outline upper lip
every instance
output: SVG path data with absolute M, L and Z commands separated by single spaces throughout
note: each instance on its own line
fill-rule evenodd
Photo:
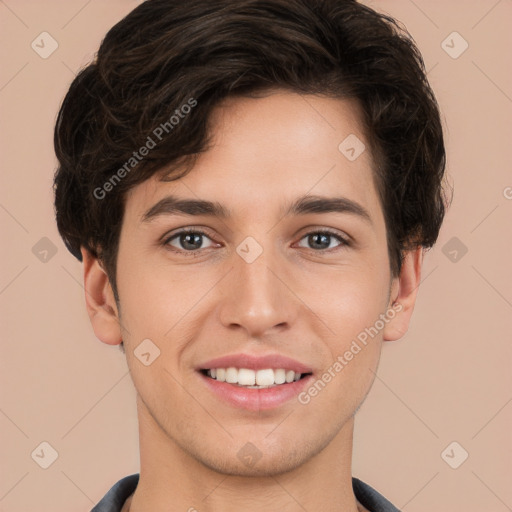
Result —
M 204 370 L 209 369 L 235 367 L 239 369 L 244 368 L 256 370 L 267 369 L 281 369 L 292 370 L 298 373 L 312 373 L 312 369 L 306 365 L 288 357 L 277 354 L 270 354 L 259 356 L 241 353 L 237 354 L 227 355 L 204 362 L 197 367 L 197 370 Z

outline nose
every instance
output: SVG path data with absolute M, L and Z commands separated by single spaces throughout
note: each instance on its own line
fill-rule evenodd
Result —
M 224 289 L 223 299 L 220 309 L 220 319 L 222 324 L 229 329 L 243 329 L 249 337 L 258 338 L 275 329 L 283 329 L 290 328 L 297 316 L 299 308 L 298 300 L 289 288 L 287 273 L 283 270 L 286 262 L 278 260 L 270 250 L 264 250 L 257 259 L 249 263 L 237 254 L 233 255 L 233 267 L 223 285 Z

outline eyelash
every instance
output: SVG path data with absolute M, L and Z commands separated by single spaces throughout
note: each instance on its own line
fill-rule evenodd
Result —
M 190 251 L 177 249 L 169 245 L 169 242 L 181 235 L 192 234 L 197 234 L 205 236 L 211 240 L 211 237 L 205 231 L 198 229 L 186 229 L 173 234 L 173 235 L 164 239 L 162 245 L 167 248 L 172 252 L 180 254 L 186 254 L 187 257 L 192 257 L 199 256 L 202 250 L 203 249 L 191 250 Z M 341 243 L 337 247 L 328 249 L 308 249 L 311 251 L 318 253 L 323 253 L 330 252 L 345 246 L 350 246 L 350 242 L 339 234 L 327 229 L 320 229 L 311 231 L 303 235 L 300 240 L 301 240 L 311 235 L 318 234 L 324 234 L 333 237 Z

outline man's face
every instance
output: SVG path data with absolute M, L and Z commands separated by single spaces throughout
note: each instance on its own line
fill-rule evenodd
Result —
M 234 474 L 277 474 L 305 463 L 349 427 L 354 413 L 371 387 L 380 355 L 382 331 L 369 340 L 340 370 L 332 370 L 337 358 L 350 351 L 351 343 L 389 309 L 391 280 L 384 219 L 374 183 L 368 149 L 351 162 L 351 149 L 340 151 L 338 145 L 352 133 L 366 145 L 355 106 L 351 102 L 282 92 L 257 99 L 231 99 L 216 110 L 213 119 L 214 146 L 200 157 L 190 174 L 175 182 L 163 182 L 154 177 L 131 190 L 127 198 L 118 256 L 117 275 L 123 338 L 128 363 L 137 392 L 142 434 L 162 446 L 177 445 L 185 454 L 218 471 Z M 214 380 L 203 371 L 212 366 L 222 375 L 221 367 L 252 368 L 256 369 L 288 370 L 301 367 L 310 375 L 298 381 L 261 390 Z M 165 213 L 165 207 L 144 218 L 156 203 L 170 195 L 179 199 L 202 200 L 218 203 L 230 214 L 224 218 L 204 214 Z M 345 198 L 345 211 L 307 211 L 285 214 L 290 205 L 305 196 Z M 159 348 L 161 355 L 146 367 L 133 353 L 146 338 Z M 316 393 L 307 391 L 331 367 L 331 380 Z M 175 236 L 183 229 L 206 233 Z M 209 363 L 225 356 L 235 356 L 235 360 Z M 254 465 L 243 457 L 247 454 L 260 459 Z M 283 356 L 293 361 L 279 361 L 271 356 Z M 252 379 L 252 372 L 242 372 L 244 378 Z

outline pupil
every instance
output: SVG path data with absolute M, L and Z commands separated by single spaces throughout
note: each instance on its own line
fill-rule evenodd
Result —
M 314 240 L 313 244 L 312 245 L 316 244 L 319 238 L 323 241 L 318 242 L 321 247 L 322 245 L 322 249 L 329 246 L 329 239 L 330 235 L 322 233 L 316 233 L 318 234 L 310 235 L 310 241 Z
M 190 248 L 194 249 L 196 248 L 200 248 L 201 244 L 201 235 L 192 233 L 188 233 L 183 235 L 182 236 L 182 244 L 184 248 Z M 194 245 L 194 241 L 195 243 L 197 245 Z M 188 240 L 192 239 L 192 241 Z M 186 246 L 189 245 L 189 247 Z

